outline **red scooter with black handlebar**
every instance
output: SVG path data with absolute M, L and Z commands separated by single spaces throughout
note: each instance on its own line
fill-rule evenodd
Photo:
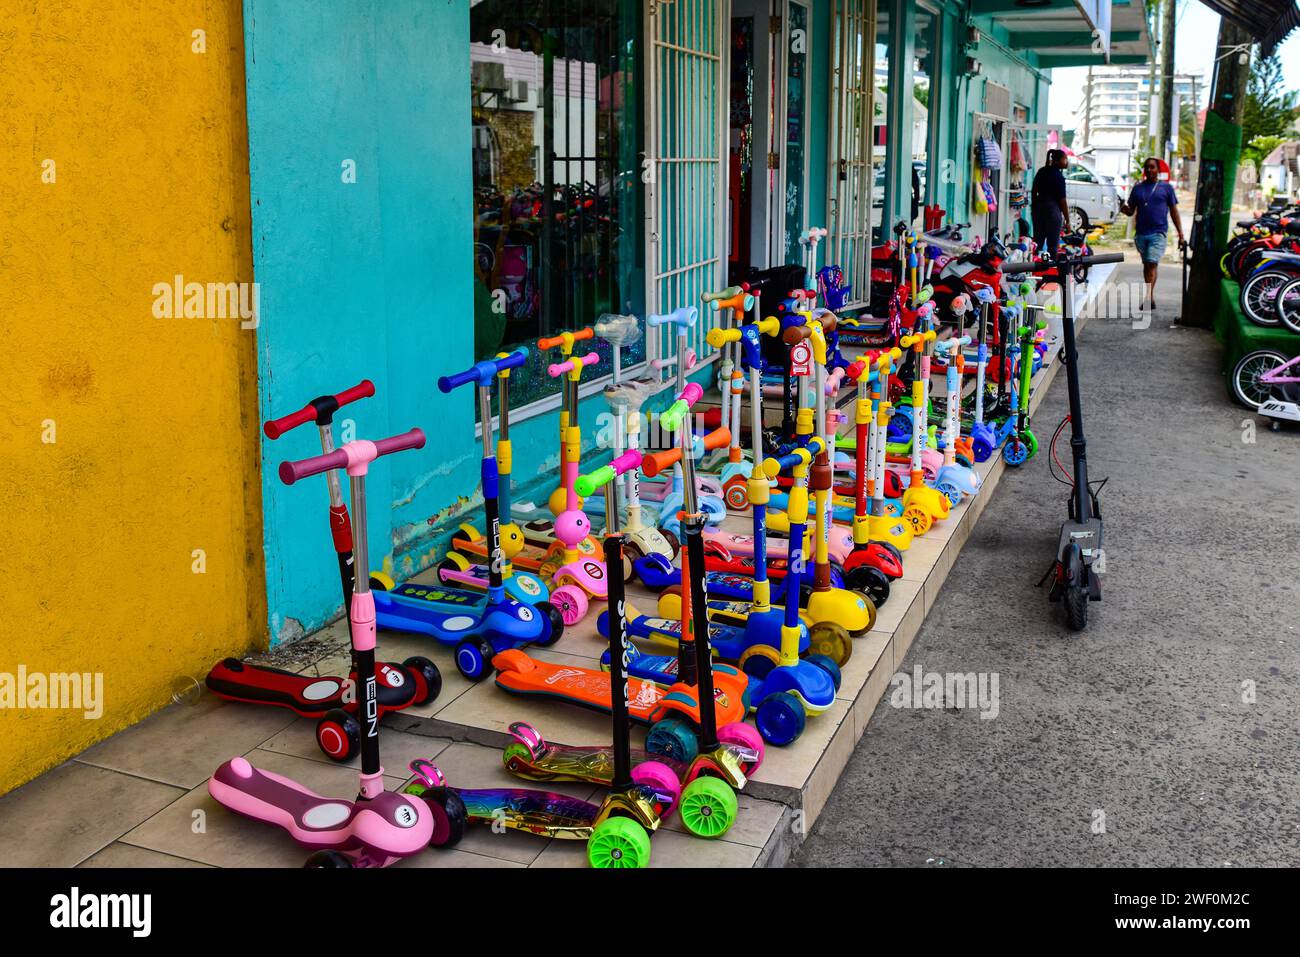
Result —
M 318 719 L 316 741 L 325 755 L 338 762 L 350 760 L 359 748 L 361 727 L 357 717 L 357 671 L 355 659 L 348 678 L 301 674 L 251 663 L 227 657 L 211 668 L 205 683 L 209 690 L 227 700 L 287 708 L 304 717 Z M 432 661 L 422 656 L 412 656 L 400 664 L 380 663 L 375 671 L 379 715 L 433 702 L 442 688 L 441 673 Z M 317 425 L 323 454 L 334 453 L 333 417 L 341 407 L 376 393 L 372 381 L 366 380 L 338 394 L 316 397 L 295 413 L 265 422 L 263 431 L 272 441 L 311 421 Z M 354 581 L 353 546 L 350 515 L 343 499 L 337 468 L 326 472 L 329 496 L 329 526 L 337 559 L 345 610 L 351 606 Z

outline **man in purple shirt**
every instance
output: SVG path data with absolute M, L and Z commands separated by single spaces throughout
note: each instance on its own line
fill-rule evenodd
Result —
M 1166 181 L 1159 180 L 1160 166 L 1156 158 L 1148 158 L 1143 165 L 1143 179 L 1131 190 L 1128 200 L 1120 206 L 1123 214 L 1136 216 L 1134 241 L 1142 261 L 1147 294 L 1139 309 L 1155 310 L 1154 291 L 1159 263 L 1166 249 L 1168 222 L 1171 217 L 1177 232 L 1180 249 L 1186 244 L 1173 187 Z

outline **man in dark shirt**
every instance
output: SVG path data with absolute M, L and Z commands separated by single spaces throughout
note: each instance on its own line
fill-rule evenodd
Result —
M 1136 216 L 1134 241 L 1143 263 L 1144 278 L 1147 288 L 1147 294 L 1139 309 L 1155 310 L 1154 291 L 1159 263 L 1166 249 L 1168 224 L 1171 217 L 1177 231 L 1180 248 L 1186 245 L 1177 204 L 1177 198 L 1172 186 L 1168 182 L 1159 180 L 1160 168 L 1156 158 L 1148 158 L 1143 165 L 1143 179 L 1131 190 L 1128 200 L 1120 206 L 1123 214 Z
M 1033 220 L 1033 240 L 1040 250 L 1045 249 L 1051 257 L 1056 258 L 1063 229 L 1069 215 L 1066 197 L 1066 187 L 1063 171 L 1069 163 L 1064 150 L 1053 149 L 1048 151 L 1045 164 L 1036 174 L 1032 185 L 1031 200 L 1031 212 Z

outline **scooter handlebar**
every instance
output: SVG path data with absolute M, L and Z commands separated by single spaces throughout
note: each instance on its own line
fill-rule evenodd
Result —
M 1058 267 L 1069 269 L 1078 266 L 1089 266 L 1124 262 L 1124 253 L 1104 253 L 1086 256 L 1053 260 L 1048 259 L 1032 262 L 1003 263 L 998 268 L 1004 275 L 1011 276 L 1033 273 L 1042 273 L 1056 271 Z
M 607 465 L 599 468 L 588 474 L 579 475 L 575 481 L 575 492 L 584 499 L 592 495 L 595 491 L 619 476 L 641 466 L 644 454 L 638 449 L 630 450 L 615 458 Z
M 554 379 L 564 375 L 579 372 L 583 367 L 595 364 L 599 361 L 599 354 L 593 351 L 580 356 L 571 357 L 562 362 L 549 365 L 547 369 L 548 375 Z
M 746 282 L 738 285 L 733 285 L 714 292 L 705 292 L 701 294 L 701 301 L 708 303 L 718 300 L 723 300 L 732 298 L 749 291 L 749 286 Z
M 666 324 L 678 325 L 679 331 L 684 332 L 694 325 L 698 318 L 698 309 L 693 306 L 685 306 L 677 309 L 670 313 L 649 315 L 646 320 L 649 326 L 658 326 Z
M 405 433 L 374 441 L 358 440 L 348 443 L 332 452 L 300 460 L 282 462 L 277 472 L 285 485 L 291 485 L 300 480 L 332 469 L 349 468 L 367 464 L 382 456 L 409 449 L 422 448 L 426 441 L 425 433 L 418 427 Z
M 688 383 L 670 406 L 660 414 L 659 420 L 661 425 L 670 432 L 675 432 L 681 424 L 683 416 L 690 410 L 703 394 L 703 387 L 696 383 Z
M 809 440 L 808 444 L 779 457 L 770 457 L 764 460 L 762 467 L 764 474 L 770 479 L 774 479 L 781 473 L 797 466 L 810 464 L 813 458 L 823 450 L 823 442 L 820 436 L 816 436 Z
M 906 335 L 899 339 L 899 345 L 903 348 L 909 348 L 918 343 L 924 343 L 932 341 L 936 339 L 936 334 L 935 330 L 928 330 L 923 333 L 918 334 Z
M 563 346 L 567 349 L 572 349 L 574 343 L 593 338 L 595 330 L 589 326 L 574 332 L 566 332 L 553 337 L 539 339 L 536 344 L 539 349 L 544 350 Z
M 641 464 L 646 476 L 654 477 L 676 464 L 681 458 L 682 449 L 679 447 L 667 450 L 645 454 Z M 731 441 L 731 431 L 727 428 L 723 427 L 706 434 L 702 439 L 697 437 L 692 444 L 692 454 L 699 455 L 703 452 L 727 447 Z
M 364 379 L 357 385 L 332 396 L 322 396 L 314 399 L 301 409 L 289 415 L 265 422 L 263 428 L 264 432 L 268 438 L 274 440 L 298 426 L 314 420 L 322 425 L 328 424 L 337 409 L 358 399 L 375 395 L 375 388 L 372 380 Z
M 482 387 L 488 387 L 497 375 L 510 369 L 522 366 L 528 358 L 525 350 L 519 349 L 500 358 L 480 361 L 469 369 L 453 375 L 440 377 L 437 383 L 439 389 L 443 394 L 448 394 L 463 385 L 473 382 Z
M 709 345 L 714 348 L 720 348 L 728 343 L 740 341 L 741 337 L 741 330 L 738 328 L 728 328 L 716 327 L 707 331 L 706 340 Z

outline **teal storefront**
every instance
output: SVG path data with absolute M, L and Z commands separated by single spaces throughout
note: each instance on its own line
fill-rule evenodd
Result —
M 351 417 L 359 434 L 391 433 L 421 424 L 436 454 L 401 458 L 373 474 L 371 531 L 371 554 L 401 579 L 433 564 L 452 529 L 479 504 L 477 416 L 469 396 L 440 396 L 435 379 L 500 350 L 592 323 L 604 312 L 644 315 L 699 303 L 699 295 L 760 268 L 801 262 L 800 232 L 812 225 L 829 228 L 817 265 L 839 264 L 863 306 L 872 244 L 900 218 L 920 223 L 920 207 L 936 205 L 977 233 L 1011 227 L 1010 208 L 995 222 L 977 216 L 971 180 L 975 138 L 994 134 L 1006 148 L 1018 134 L 1029 176 L 1046 146 L 1045 114 L 1051 67 L 1149 55 L 1143 0 L 688 0 L 344 0 L 309 16 L 288 0 L 244 0 L 255 275 L 261 286 L 262 324 L 258 331 L 261 413 L 268 418 L 369 376 L 378 390 Z M 315 629 L 340 611 L 319 496 L 281 487 L 272 468 L 263 468 L 269 623 L 274 642 Z M 511 387 L 516 502 L 544 499 L 558 460 L 557 387 L 536 356 Z M 602 358 L 582 387 L 584 455 L 598 457 L 610 346 L 597 342 Z M 625 370 L 671 378 L 645 362 L 675 353 L 675 343 L 651 331 L 648 340 L 622 350 Z M 312 453 L 314 436 L 305 434 L 262 445 L 267 464 Z M 695 377 L 713 376 L 715 356 L 699 330 L 690 337 Z M 1003 207 L 1011 206 L 1013 174 L 996 185 Z

